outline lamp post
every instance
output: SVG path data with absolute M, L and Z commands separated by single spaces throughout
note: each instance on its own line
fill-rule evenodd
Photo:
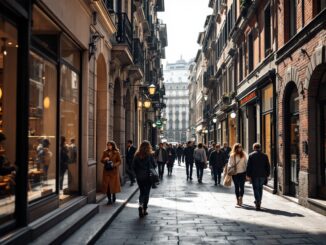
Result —
M 152 96 L 155 94 L 156 90 L 156 86 L 153 84 L 152 84 L 148 86 L 148 93 Z
M 215 116 L 212 120 L 214 125 L 214 142 L 217 143 L 217 134 L 216 127 L 217 119 Z

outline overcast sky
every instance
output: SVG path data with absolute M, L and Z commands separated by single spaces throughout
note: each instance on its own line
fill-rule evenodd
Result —
M 159 18 L 163 20 L 163 22 L 167 24 L 168 46 L 166 49 L 166 59 L 162 61 L 165 66 L 166 62 L 172 63 L 180 59 L 180 54 L 187 61 L 195 57 L 199 46 L 197 43 L 198 33 L 204 30 L 204 23 L 207 15 L 212 13 L 212 9 L 208 8 L 208 0 L 165 0 L 165 12 L 159 12 Z

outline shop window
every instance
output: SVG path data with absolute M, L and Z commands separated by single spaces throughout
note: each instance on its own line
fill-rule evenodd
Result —
M 17 29 L 4 19 L 0 18 L 0 225 L 14 218 L 15 206 L 15 187 L 16 183 L 15 179 L 16 169 L 16 111 L 17 102 L 16 104 L 17 92 L 16 94 L 17 86 L 17 50 L 18 46 L 17 37 Z
M 47 196 L 55 193 L 56 187 L 56 120 L 57 108 L 56 104 L 57 100 L 57 77 L 56 66 L 34 53 L 30 53 L 30 72 L 29 95 L 29 136 L 28 189 L 28 200 L 32 201 L 41 197 Z
M 270 4 L 265 8 L 264 15 L 264 33 L 265 51 L 265 58 L 271 51 L 271 11 Z
M 79 129 L 79 74 L 67 65 L 62 65 L 61 70 L 60 106 L 60 154 L 60 159 L 59 184 L 61 199 L 65 199 L 66 195 L 77 194 L 79 189 L 78 177 L 79 167 L 78 163 Z

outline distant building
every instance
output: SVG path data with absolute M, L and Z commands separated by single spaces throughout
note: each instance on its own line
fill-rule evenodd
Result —
M 181 58 L 175 63 L 167 63 L 164 72 L 165 84 L 167 101 L 166 114 L 167 123 L 166 128 L 166 137 L 169 142 L 187 142 L 187 130 L 189 126 L 189 101 L 188 80 L 189 66 L 191 62 L 187 62 Z

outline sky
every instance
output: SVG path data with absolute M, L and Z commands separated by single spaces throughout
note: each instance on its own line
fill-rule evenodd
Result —
M 172 63 L 180 59 L 180 55 L 187 61 L 195 57 L 200 46 L 197 43 L 198 33 L 204 30 L 204 25 L 207 14 L 208 15 L 214 11 L 208 7 L 208 0 L 165 0 L 165 12 L 159 12 L 158 17 L 163 20 L 163 22 L 167 24 L 168 46 L 166 49 L 166 59 L 161 61 L 165 65 L 167 62 Z

